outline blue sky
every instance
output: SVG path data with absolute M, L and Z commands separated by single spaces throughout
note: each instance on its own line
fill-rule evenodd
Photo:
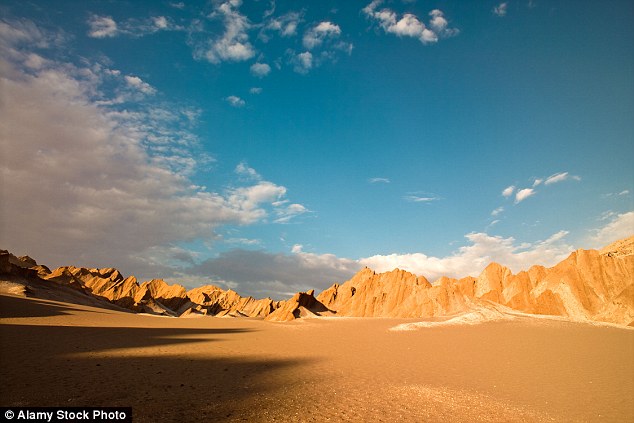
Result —
M 227 1 L 98 1 L 4 2 L 0 8 L 2 168 L 1 247 L 54 266 L 116 267 L 143 280 L 158 276 L 191 287 L 211 282 L 247 294 L 280 298 L 300 289 L 321 288 L 346 280 L 364 264 L 381 272 L 398 266 L 427 277 L 477 275 L 489 261 L 498 261 L 519 272 L 533 264 L 553 265 L 576 248 L 595 248 L 634 233 L 634 121 L 634 25 L 634 5 L 628 1 L 412 1 Z

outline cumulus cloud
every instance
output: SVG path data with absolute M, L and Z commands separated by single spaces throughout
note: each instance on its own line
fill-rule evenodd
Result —
M 468 276 L 478 276 L 489 263 L 496 262 L 506 266 L 515 272 L 528 269 L 531 265 L 538 264 L 546 266 L 551 266 L 566 258 L 574 248 L 565 243 L 564 239 L 568 232 L 564 231 L 559 231 L 547 239 L 533 243 L 522 243 L 518 245 L 513 237 L 504 238 L 499 236 L 492 236 L 485 233 L 472 233 L 465 236 L 471 244 L 462 247 L 452 254 L 445 257 L 438 257 L 428 256 L 422 253 L 378 255 L 361 259 L 359 263 L 369 267 L 378 272 L 384 272 L 398 268 L 409 271 L 418 275 L 423 275 L 432 282 L 443 276 L 458 278 Z
M 305 32 L 302 42 L 304 47 L 309 50 L 321 45 L 326 39 L 331 39 L 339 37 L 341 33 L 341 30 L 339 26 L 328 21 L 324 21 L 314 26 Z
M 530 188 L 526 188 L 524 189 L 518 190 L 515 196 L 515 203 L 517 204 L 526 199 L 532 196 L 536 193 L 534 189 Z
M 134 76 L 125 76 L 124 78 L 128 86 L 132 87 L 145 94 L 151 95 L 156 93 L 156 89 L 152 87 L 152 86 L 145 82 L 141 78 Z
M 505 197 L 509 197 L 513 194 L 515 190 L 515 186 L 509 186 L 502 191 L 502 195 Z
M 239 97 L 234 95 L 229 96 L 224 99 L 233 107 L 239 108 L 243 107 L 247 104 L 246 103 L 243 99 Z
M 608 223 L 597 229 L 592 230 L 588 240 L 589 247 L 599 249 L 604 247 L 617 240 L 634 235 L 634 211 L 624 213 L 620 214 L 610 213 L 606 215 L 604 220 L 611 219 Z
M 253 75 L 262 78 L 266 76 L 270 73 L 271 69 L 271 67 L 267 64 L 258 62 L 251 65 L 250 70 Z
M 247 60 L 251 58 L 255 55 L 255 50 L 249 41 L 248 30 L 252 27 L 247 17 L 239 12 L 239 8 L 242 4 L 242 0 L 229 0 L 216 6 L 209 18 L 222 20 L 224 25 L 224 33 L 220 36 L 206 42 L 203 47 L 197 46 L 194 54 L 196 58 L 203 58 L 212 63 L 218 64 L 224 61 L 233 61 L 237 62 Z
M 301 74 L 305 74 L 309 72 L 313 67 L 313 56 L 311 52 L 307 51 L 299 54 L 290 53 L 291 55 L 290 63 L 292 64 L 294 71 Z
M 88 21 L 89 28 L 88 35 L 94 38 L 107 38 L 116 36 L 118 33 L 118 28 L 116 22 L 109 16 L 104 16 L 92 15 Z
M 187 176 L 193 168 L 204 165 L 210 159 L 198 153 L 196 136 L 188 131 L 197 115 L 195 110 L 172 107 L 168 110 L 137 104 L 133 110 L 105 100 L 100 85 L 107 77 L 110 83 L 128 84 L 124 78 L 97 66 L 78 67 L 50 60 L 45 68 L 36 71 L 22 67 L 30 52 L 14 50 L 4 40 L 0 45 L 0 73 L 4 100 L 0 105 L 0 125 L 4 140 L 0 163 L 1 194 L 0 245 L 19 254 L 27 253 L 50 265 L 72 264 L 94 267 L 117 265 L 125 274 L 134 274 L 141 278 L 173 274 L 174 265 L 192 262 L 196 256 L 183 251 L 177 244 L 197 240 L 214 241 L 216 229 L 224 225 L 247 225 L 266 221 L 269 215 L 277 218 L 273 204 L 285 200 L 286 188 L 268 181 L 258 180 L 244 186 L 211 190 L 196 185 Z M 38 36 L 15 26 L 11 29 L 20 33 L 18 39 L 27 46 L 38 44 Z
M 508 5 L 507 2 L 503 2 L 493 8 L 492 12 L 495 16 L 502 17 L 506 16 L 507 12 Z
M 256 94 L 261 94 L 263 90 L 261 87 L 253 87 L 249 89 L 250 94 L 251 94 L 258 95 Z
M 441 38 L 447 38 L 453 36 L 458 35 L 459 30 L 455 28 L 449 28 L 449 24 L 441 10 L 435 9 L 429 12 L 429 21 L 426 26 L 416 15 L 410 13 L 406 13 L 399 17 L 397 13 L 390 9 L 386 8 L 377 11 L 383 0 L 374 0 L 364 8 L 362 10 L 366 17 L 376 22 L 386 33 L 390 33 L 400 37 L 410 37 L 419 39 L 424 44 L 430 44 L 435 43 Z
M 557 173 L 550 176 L 545 180 L 544 185 L 548 185 L 560 182 L 571 179 L 573 180 L 580 181 L 581 179 L 579 176 L 571 175 L 567 172 L 560 172 L 562 173 Z

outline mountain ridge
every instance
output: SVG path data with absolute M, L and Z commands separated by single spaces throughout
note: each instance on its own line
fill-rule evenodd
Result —
M 613 243 L 600 250 L 577 250 L 553 267 L 535 266 L 515 274 L 505 266 L 492 261 L 477 277 L 469 276 L 458 279 L 442 277 L 432 284 L 425 278 L 400 269 L 378 273 L 366 267 L 342 284 L 335 283 L 316 296 L 313 290 L 298 293 L 288 300 L 281 301 L 240 296 L 237 292 L 210 285 L 190 289 L 178 284 L 171 285 L 158 278 L 139 283 L 134 276 L 125 277 L 115 268 L 90 269 L 65 265 L 52 271 L 28 256 L 19 257 L 0 249 L 0 292 L 39 298 L 63 300 L 132 312 L 184 317 L 203 316 L 228 317 L 251 317 L 280 322 L 320 316 L 421 318 L 431 318 L 471 312 L 476 308 L 489 309 L 494 305 L 532 315 L 553 315 L 579 321 L 597 321 L 634 326 L 634 236 Z

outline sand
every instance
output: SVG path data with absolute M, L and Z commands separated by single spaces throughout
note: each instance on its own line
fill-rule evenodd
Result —
M 355 318 L 304 319 L 288 323 L 275 323 L 243 318 L 171 318 L 140 315 L 52 301 L 0 295 L 0 406 L 133 406 L 134 422 L 247 421 L 282 421 L 527 422 L 621 422 L 634 420 L 634 330 L 546 319 L 518 318 L 467 325 L 457 324 L 421 327 L 397 332 L 389 328 L 418 321 L 414 319 Z

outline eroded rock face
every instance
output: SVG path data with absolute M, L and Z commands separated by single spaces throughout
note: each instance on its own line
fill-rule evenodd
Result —
M 489 264 L 479 276 L 456 279 L 442 277 L 432 285 L 425 278 L 399 269 L 378 274 L 366 267 L 343 284 L 334 284 L 315 297 L 314 291 L 300 292 L 286 302 L 242 297 L 234 291 L 208 285 L 186 291 L 185 287 L 156 279 L 139 284 L 134 276 L 125 277 L 115 268 L 91 269 L 66 266 L 51 271 L 28 256 L 18 257 L 0 249 L 0 282 L 7 282 L 7 293 L 40 296 L 39 287 L 50 297 L 84 304 L 86 300 L 106 302 L 131 311 L 176 316 L 198 316 L 257 317 L 272 321 L 286 321 L 302 318 L 329 315 L 363 317 L 428 317 L 452 315 L 495 303 L 523 313 L 565 316 L 577 320 L 593 320 L 634 326 L 634 236 L 617 242 L 601 250 L 578 250 L 554 267 L 534 266 L 515 275 L 506 267 L 496 263 Z M 56 288 L 71 296 L 53 295 Z
M 299 318 L 305 318 L 322 316 L 327 315 L 329 316 L 335 314 L 330 310 L 324 304 L 314 297 L 314 289 L 306 292 L 298 292 L 290 299 L 284 302 L 274 311 L 265 318 L 265 320 L 278 322 L 289 321 Z
M 594 320 L 628 325 L 634 322 L 634 257 L 633 251 L 634 236 L 615 243 L 599 252 L 594 250 L 578 250 L 554 267 L 533 266 L 529 270 L 514 274 L 506 267 L 496 263 L 490 263 L 477 278 L 467 277 L 459 280 L 443 277 L 432 285 L 423 278 L 401 270 L 377 274 L 369 269 L 363 269 L 343 285 L 335 284 L 318 295 L 317 299 L 340 316 L 373 317 L 432 317 L 464 312 L 481 302 L 487 301 L 526 313 L 564 316 L 578 320 Z

